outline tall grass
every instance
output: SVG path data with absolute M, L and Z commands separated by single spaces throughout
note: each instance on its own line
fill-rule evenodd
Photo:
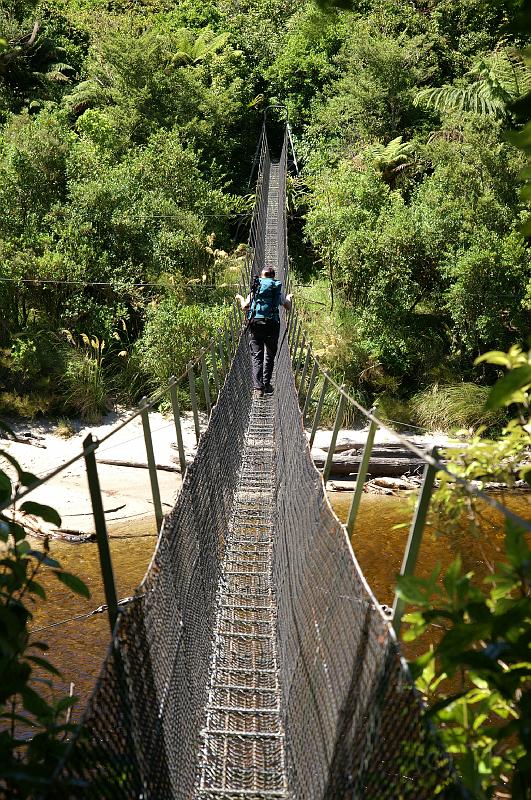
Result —
M 79 415 L 86 421 L 90 423 L 96 423 L 100 421 L 104 413 L 110 409 L 110 386 L 104 363 L 103 352 L 105 348 L 105 342 L 95 337 L 89 337 L 85 334 L 81 334 L 82 345 L 77 345 L 72 335 L 67 333 L 71 347 L 67 355 L 65 372 L 62 382 L 62 394 L 65 407 Z
M 429 430 L 440 430 L 447 431 L 458 428 L 477 428 L 482 425 L 490 428 L 500 424 L 504 417 L 504 412 L 499 410 L 493 411 L 485 410 L 485 403 L 490 390 L 486 387 L 482 387 L 472 383 L 464 382 L 458 384 L 442 386 L 434 385 L 412 397 L 410 403 L 413 414 L 418 423 Z

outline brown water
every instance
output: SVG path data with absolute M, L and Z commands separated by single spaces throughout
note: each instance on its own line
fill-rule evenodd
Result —
M 407 522 L 408 526 L 412 515 L 411 504 L 415 499 L 405 493 L 399 497 L 391 496 L 363 495 L 354 532 L 351 539 L 355 555 L 373 591 L 380 603 L 392 604 L 397 573 L 399 573 L 408 536 L 408 527 L 396 529 L 395 525 Z M 427 578 L 438 561 L 444 570 L 460 553 L 464 569 L 481 576 L 488 571 L 490 566 L 500 561 L 504 550 L 504 530 L 502 517 L 494 510 L 487 506 L 482 509 L 482 536 L 475 538 L 464 532 L 453 535 L 435 537 L 428 528 L 424 534 L 420 550 L 416 574 Z M 531 494 L 523 493 L 495 497 L 524 519 L 531 518 Z M 346 521 L 352 497 L 352 492 L 329 493 L 329 499 L 336 514 L 342 522 Z
M 35 632 L 34 639 L 46 642 L 50 648 L 48 654 L 50 661 L 62 672 L 63 682 L 57 681 L 57 691 L 63 692 L 73 681 L 75 685 L 74 693 L 80 698 L 79 707 L 83 706 L 92 691 L 110 640 L 110 631 L 107 613 L 103 612 L 81 619 L 69 619 L 76 616 L 89 613 L 105 602 L 104 592 L 101 577 L 97 547 L 95 543 L 74 544 L 58 541 L 51 541 L 51 555 L 61 563 L 62 568 L 77 575 L 84 580 L 92 593 L 89 600 L 74 595 L 50 575 L 43 574 L 41 581 L 46 586 L 47 602 L 36 608 L 32 625 Z M 125 528 L 116 530 L 109 526 L 112 533 L 117 533 L 119 538 L 111 538 L 110 545 L 118 597 L 123 598 L 130 596 L 141 581 L 152 557 L 157 537 L 152 533 L 153 521 L 151 516 L 127 524 L 127 537 Z
M 46 630 L 35 632 L 35 638 L 46 641 L 50 645 L 49 658 L 63 673 L 63 682 L 56 687 L 62 693 L 72 680 L 75 684 L 75 693 L 80 697 L 79 708 L 83 707 L 93 687 L 109 642 L 109 627 L 106 613 L 49 627 L 79 614 L 86 614 L 104 602 L 96 544 L 75 545 L 53 541 L 51 554 L 60 561 L 63 568 L 80 576 L 91 589 L 91 599 L 87 600 L 74 596 L 49 576 L 44 579 L 49 601 L 35 611 L 34 628 L 46 626 Z M 410 501 L 405 497 L 363 495 L 362 501 L 352 542 L 357 559 L 378 600 L 389 605 L 392 601 L 396 575 L 399 571 L 408 533 L 408 528 L 393 529 L 394 525 L 405 521 L 411 517 Z M 486 572 L 489 564 L 500 560 L 503 547 L 503 528 L 496 514 L 487 509 L 486 514 L 487 521 L 481 539 L 454 537 L 434 538 L 429 532 L 425 533 L 420 553 L 417 574 L 427 576 L 437 561 L 447 566 L 460 551 L 466 568 L 480 574 Z M 130 596 L 143 577 L 155 547 L 156 537 L 152 535 L 153 521 L 151 517 L 131 522 L 112 532 L 119 536 L 110 540 L 118 594 L 120 598 Z M 345 522 L 352 497 L 351 492 L 331 493 L 330 501 L 339 518 Z M 509 497 L 509 506 L 522 517 L 529 518 L 531 509 L 531 495 Z

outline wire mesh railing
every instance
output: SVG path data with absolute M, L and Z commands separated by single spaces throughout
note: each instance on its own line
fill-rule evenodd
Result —
M 322 416 L 325 396 L 331 391 L 335 393 L 337 400 L 336 412 L 326 459 L 322 471 L 322 476 L 325 483 L 329 478 L 333 468 L 338 434 L 345 416 L 347 406 L 354 408 L 368 423 L 367 437 L 357 465 L 352 464 L 352 471 L 356 471 L 356 480 L 346 523 L 346 532 L 350 538 L 354 529 L 365 482 L 369 468 L 377 430 L 383 431 L 416 459 L 416 463 L 423 465 L 423 475 L 400 574 L 413 575 L 428 513 L 431 497 L 437 474 L 442 472 L 454 483 L 464 488 L 467 493 L 481 500 L 524 531 L 531 531 L 531 523 L 518 515 L 490 494 L 451 470 L 439 457 L 439 448 L 432 447 L 430 453 L 422 450 L 375 415 L 374 410 L 367 410 L 341 385 L 330 374 L 315 353 L 304 331 L 303 321 L 296 310 L 290 319 L 288 338 L 296 392 L 301 402 L 303 424 L 309 423 L 311 406 L 315 407 L 309 435 L 309 446 L 313 444 Z M 404 609 L 404 603 L 395 595 L 393 610 L 393 624 L 398 634 Z M 319 395 L 314 397 L 315 390 L 320 387 Z

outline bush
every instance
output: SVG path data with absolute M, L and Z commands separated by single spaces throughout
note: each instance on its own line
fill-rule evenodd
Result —
M 102 416 L 110 407 L 109 403 L 110 385 L 103 361 L 103 352 L 105 348 L 105 342 L 95 337 L 90 338 L 85 334 L 80 334 L 84 345 L 77 347 L 75 341 L 70 335 L 69 340 L 73 347 L 67 357 L 65 373 L 63 380 L 63 400 L 66 408 L 78 414 L 88 422 L 95 423 L 100 421 Z
M 215 306 L 181 305 L 173 295 L 167 295 L 160 303 L 152 305 L 148 311 L 145 329 L 137 344 L 141 367 L 148 376 L 153 388 L 165 386 L 172 375 L 179 377 L 186 369 L 187 363 L 197 355 L 201 348 L 205 346 L 222 323 L 229 307 Z
M 503 412 L 486 410 L 485 405 L 490 389 L 471 383 L 466 382 L 454 385 L 442 386 L 434 385 L 412 397 L 411 402 L 412 410 L 418 422 L 429 430 L 437 429 L 446 430 L 460 427 L 475 428 L 481 425 L 491 428 L 503 419 Z

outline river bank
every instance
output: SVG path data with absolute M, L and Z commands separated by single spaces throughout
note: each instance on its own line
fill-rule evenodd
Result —
M 105 515 L 111 535 L 123 535 L 124 525 L 153 513 L 153 508 L 141 418 L 137 417 L 101 445 L 96 452 Z M 58 433 L 65 428 L 51 420 L 38 420 L 30 422 L 9 421 L 17 441 L 3 440 L 1 446 L 22 465 L 25 470 L 42 477 L 82 452 L 84 440 L 89 432 L 101 441 L 133 412 L 124 409 L 107 415 L 99 425 L 88 425 L 76 420 L 71 422 L 71 434 L 66 438 Z M 35 533 L 41 532 L 59 538 L 83 541 L 94 534 L 93 519 L 83 457 L 32 493 L 32 500 L 52 506 L 59 512 L 62 522 L 60 529 L 35 521 Z M 149 416 L 163 512 L 168 513 L 173 506 L 182 482 L 173 419 L 153 411 Z M 192 415 L 184 413 L 182 421 L 183 441 L 187 462 L 191 463 L 195 455 L 196 445 Z M 207 422 L 206 415 L 200 414 L 201 430 L 205 429 Z
M 156 533 L 145 447 L 141 418 L 137 417 L 101 444 L 96 453 L 105 514 L 111 537 L 128 537 L 135 520 L 154 518 L 148 532 Z M 79 420 L 70 422 L 65 439 L 65 426 L 52 420 L 10 421 L 17 440 L 2 440 L 1 446 L 29 472 L 41 478 L 82 452 L 84 440 L 89 432 L 101 441 L 129 417 L 131 410 L 123 409 L 107 415 L 99 425 L 88 425 Z M 63 522 L 59 528 L 27 517 L 25 522 L 35 534 L 46 535 L 78 543 L 94 538 L 92 510 L 86 477 L 84 461 L 81 457 L 60 474 L 32 493 L 32 500 L 53 506 L 59 513 Z M 366 490 L 378 494 L 392 494 L 406 490 L 413 490 L 419 485 L 423 464 L 387 431 L 377 430 Z M 168 513 L 174 505 L 182 483 L 173 418 L 152 411 L 150 421 L 163 513 Z M 341 429 L 337 438 L 328 492 L 352 490 L 368 429 Z M 401 434 L 421 452 L 430 452 L 434 446 L 441 448 L 449 446 L 453 441 L 442 432 Z M 187 464 L 192 462 L 197 448 L 192 413 L 182 414 L 183 441 Z M 321 468 L 326 460 L 331 440 L 331 430 L 317 430 L 311 452 L 316 467 Z M 200 427 L 203 432 L 208 422 L 205 414 L 200 414 Z

